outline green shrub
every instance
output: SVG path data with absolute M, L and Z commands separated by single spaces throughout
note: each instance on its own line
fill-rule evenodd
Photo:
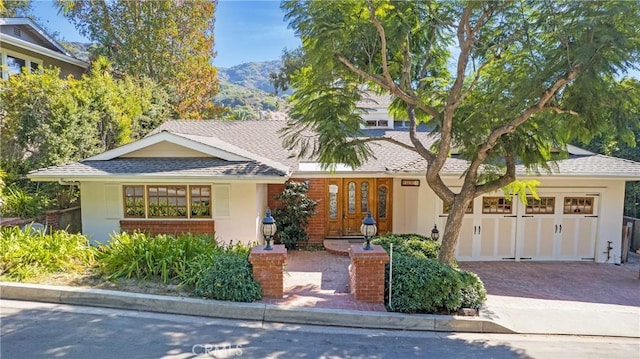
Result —
M 214 256 L 208 253 L 204 253 L 197 256 L 188 264 L 187 269 L 184 274 L 179 277 L 180 285 L 191 288 L 196 288 L 206 275 L 209 269 L 214 265 L 214 261 L 223 256 L 240 258 L 247 261 L 250 253 L 250 247 L 241 243 L 231 244 L 225 245 L 217 245 Z
M 425 258 L 436 259 L 440 248 L 440 243 L 432 240 L 430 238 L 416 234 L 388 234 L 383 236 L 378 237 L 371 242 L 374 244 L 379 244 L 388 252 L 390 252 L 390 244 L 393 244 L 393 249 L 394 253 L 405 254 L 413 257 L 427 259 Z
M 77 234 L 70 234 L 64 231 L 56 231 L 52 234 L 27 228 L 24 232 L 18 227 L 4 227 L 0 229 L 0 276 L 13 280 L 22 280 L 36 277 L 43 274 L 80 272 L 92 265 L 94 258 L 94 250 L 85 236 Z
M 151 236 L 141 233 L 122 233 L 113 236 L 107 244 L 99 247 L 98 264 L 99 271 L 109 279 L 120 278 L 151 279 L 158 279 L 165 283 L 178 280 L 183 282 L 192 272 L 190 265 L 204 257 L 211 257 L 216 253 L 222 251 L 219 245 L 208 236 L 184 234 L 176 237 L 165 235 Z
M 486 290 L 481 280 L 475 273 L 464 271 L 459 271 L 462 283 L 461 291 L 460 293 L 462 302 L 461 305 L 462 308 L 471 308 L 479 311 L 486 300 Z
M 206 298 L 220 300 L 246 302 L 250 302 L 258 300 L 262 298 L 262 292 L 259 284 L 253 280 L 252 268 L 247 258 L 236 255 L 218 255 L 213 258 L 212 264 L 206 271 L 195 289 L 195 294 Z
M 7 216 L 16 216 L 24 219 L 29 218 L 33 218 L 39 216 L 44 208 L 46 208 L 46 199 L 38 194 L 31 194 L 24 190 L 16 187 L 8 187 L 4 189 L 2 213 Z
M 308 186 L 305 182 L 286 181 L 284 191 L 275 197 L 279 204 L 273 211 L 273 216 L 276 221 L 278 229 L 276 235 L 280 243 L 284 244 L 287 249 L 295 249 L 299 244 L 308 242 L 308 235 L 306 232 L 306 228 L 311 217 L 316 214 L 317 201 L 307 198 Z
M 461 286 L 461 282 L 458 273 L 452 268 L 431 259 L 423 259 L 401 254 L 394 254 L 393 265 L 393 281 L 391 301 L 386 304 L 390 311 L 409 313 L 431 313 L 456 311 L 460 308 L 461 302 L 459 294 Z
M 440 263 L 435 260 L 411 256 L 406 254 L 395 253 L 393 259 L 393 277 L 391 302 L 387 301 L 387 307 L 389 311 L 408 313 L 453 313 L 463 308 L 472 308 L 478 310 L 486 299 L 486 292 L 482 283 L 475 274 L 463 271 Z M 387 271 L 386 294 L 389 288 L 388 277 L 389 265 L 387 265 Z

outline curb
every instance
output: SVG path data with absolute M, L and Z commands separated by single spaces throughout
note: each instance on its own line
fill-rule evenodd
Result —
M 376 312 L 368 312 L 349 310 L 302 307 L 285 307 L 267 304 L 230 302 L 213 300 L 125 292 L 108 290 L 7 282 L 0 282 L 0 299 L 34 301 L 61 304 L 79 305 L 186 315 L 267 322 L 312 325 L 322 325 L 374 329 L 383 329 L 450 332 L 489 333 L 509 334 L 515 332 L 487 318 L 479 317 L 467 317 L 447 315 L 430 315 L 422 314 L 410 315 L 398 313 Z

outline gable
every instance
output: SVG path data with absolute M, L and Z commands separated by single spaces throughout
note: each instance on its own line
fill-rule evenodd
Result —
M 119 158 L 161 158 L 172 157 L 174 158 L 213 157 L 212 155 L 168 141 L 162 141 L 122 155 Z
M 2 26 L 0 32 L 9 36 L 20 39 L 27 42 L 44 47 L 57 52 L 65 53 L 55 46 L 50 42 L 45 40 L 42 36 L 35 32 L 30 26 L 24 25 L 10 25 Z

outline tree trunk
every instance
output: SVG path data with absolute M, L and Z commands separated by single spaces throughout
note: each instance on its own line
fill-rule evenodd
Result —
M 451 206 L 445 226 L 442 240 L 442 244 L 438 256 L 438 262 L 449 265 L 453 265 L 455 260 L 455 250 L 465 213 L 466 213 L 466 209 L 474 197 L 471 193 L 465 194 L 461 193 L 456 195 L 455 199 Z

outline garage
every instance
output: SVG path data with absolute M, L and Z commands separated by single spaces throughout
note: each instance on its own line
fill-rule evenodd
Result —
M 569 192 L 565 189 L 548 189 L 539 191 L 537 199 L 528 195 L 526 206 L 516 195 L 510 199 L 503 196 L 490 195 L 476 198 L 468 209 L 464 219 L 456 249 L 456 258 L 460 261 L 530 260 L 535 261 L 594 261 L 599 221 L 599 206 L 601 194 L 595 191 Z M 447 215 L 446 210 L 441 204 L 441 227 L 445 224 Z

